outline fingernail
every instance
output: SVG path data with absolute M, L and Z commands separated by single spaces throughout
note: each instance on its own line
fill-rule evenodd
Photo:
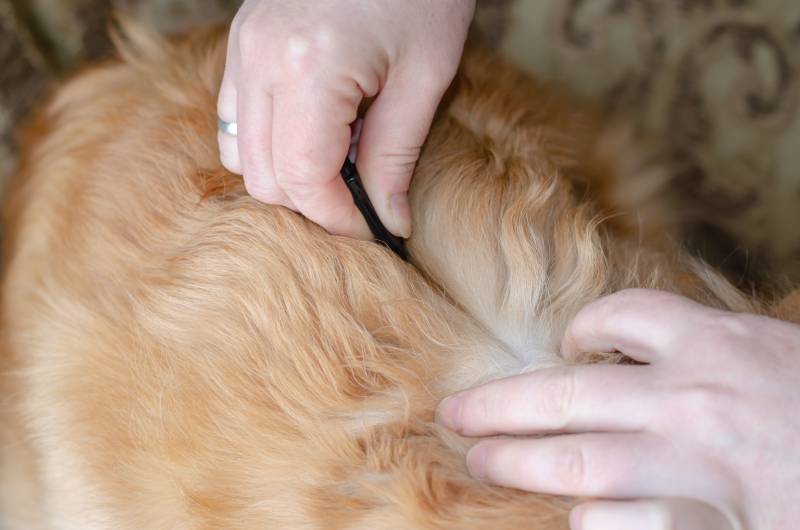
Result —
M 478 444 L 471 449 L 467 454 L 467 466 L 471 475 L 475 478 L 480 479 L 484 479 L 486 476 L 486 458 L 488 450 L 486 446 L 482 444 Z
M 569 516 L 570 530 L 582 530 L 583 513 L 584 511 L 582 506 L 577 506 L 571 510 Z
M 403 192 L 391 196 L 389 202 L 389 207 L 392 217 L 391 222 L 390 231 L 399 237 L 408 238 L 411 234 L 411 216 L 407 193 Z
M 461 427 L 460 424 L 460 415 L 461 399 L 457 396 L 451 396 L 444 399 L 439 405 L 436 412 L 436 421 L 442 425 L 454 431 L 459 431 Z

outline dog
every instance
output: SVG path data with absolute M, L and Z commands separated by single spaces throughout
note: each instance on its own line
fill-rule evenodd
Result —
M 405 263 L 379 244 L 332 236 L 291 210 L 259 203 L 247 196 L 241 178 L 222 169 L 216 144 L 215 101 L 224 65 L 226 36 L 222 29 L 204 29 L 172 42 L 131 27 L 119 41 L 120 58 L 91 67 L 60 87 L 22 134 L 22 161 L 6 198 L 0 363 L 0 527 L 10 529 L 397 529 L 565 529 L 573 500 L 499 488 L 469 477 L 463 458 L 471 442 L 435 424 L 435 407 L 444 396 L 489 380 L 564 363 L 558 353 L 562 332 L 581 306 L 599 297 L 625 288 L 646 287 L 676 292 L 711 306 L 738 311 L 767 312 L 762 303 L 736 290 L 718 273 L 680 251 L 667 181 L 633 131 L 569 97 L 565 90 L 531 79 L 490 53 L 470 48 L 440 109 L 416 170 L 410 194 L 414 232 L 408 243 L 412 263 Z M 620 362 L 621 355 L 589 355 L 581 362 Z

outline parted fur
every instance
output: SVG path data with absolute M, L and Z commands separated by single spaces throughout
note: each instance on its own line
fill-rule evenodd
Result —
M 602 295 L 628 287 L 655 287 L 681 293 L 714 306 L 754 311 L 759 309 L 714 272 L 682 255 L 669 236 L 672 223 L 660 173 L 649 166 L 624 128 L 610 127 L 559 92 L 529 79 L 491 55 L 470 50 L 438 115 L 416 172 L 411 193 L 415 232 L 408 244 L 414 263 L 405 264 L 379 245 L 332 236 L 291 211 L 254 202 L 245 192 L 240 178 L 222 170 L 216 145 L 215 101 L 224 61 L 225 35 L 217 30 L 200 31 L 174 44 L 133 29 L 122 46 L 122 59 L 87 70 L 61 88 L 26 131 L 24 157 L 7 199 L 2 314 L 0 527 L 11 529 L 156 529 L 391 528 L 460 529 L 565 528 L 569 500 L 492 487 L 469 477 L 462 458 L 470 443 L 434 424 L 435 405 L 445 395 L 487 380 L 562 362 L 557 353 L 564 326 L 582 305 Z

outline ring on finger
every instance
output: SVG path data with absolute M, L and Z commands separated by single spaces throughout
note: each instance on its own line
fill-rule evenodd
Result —
M 234 137 L 238 137 L 238 126 L 237 122 L 229 122 L 222 119 L 218 117 L 218 128 L 220 132 L 227 134 Z

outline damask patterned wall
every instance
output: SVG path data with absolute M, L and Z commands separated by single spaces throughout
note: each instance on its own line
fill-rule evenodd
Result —
M 660 156 L 671 169 L 694 221 L 687 229 L 687 238 L 739 278 L 754 279 L 767 270 L 773 275 L 788 274 L 800 280 L 800 26 L 800 0 L 479 0 L 478 29 L 482 36 L 528 70 L 561 82 L 615 112 L 628 115 L 644 134 L 656 140 Z M 0 176 L 8 172 L 13 160 L 12 127 L 42 93 L 47 83 L 73 70 L 82 61 L 109 53 L 105 29 L 109 8 L 121 8 L 165 31 L 180 31 L 199 21 L 224 18 L 234 12 L 239 0 L 0 0 Z
M 19 121 L 28 113 L 32 105 L 43 97 L 49 87 L 75 70 L 80 64 L 110 54 L 110 44 L 106 29 L 109 23 L 109 14 L 113 11 L 123 12 L 167 33 L 184 30 L 199 22 L 225 20 L 233 14 L 241 0 L 0 0 L 0 186 L 12 169 L 15 161 L 14 130 Z
M 644 132 L 655 138 L 678 180 L 686 202 L 702 222 L 694 225 L 694 238 L 718 253 L 730 266 L 741 265 L 742 249 L 749 251 L 753 274 L 764 261 L 774 269 L 797 274 L 800 251 L 800 37 L 800 1 L 789 0 L 520 0 L 511 6 L 503 50 L 531 70 L 562 82 L 616 111 L 630 115 Z

